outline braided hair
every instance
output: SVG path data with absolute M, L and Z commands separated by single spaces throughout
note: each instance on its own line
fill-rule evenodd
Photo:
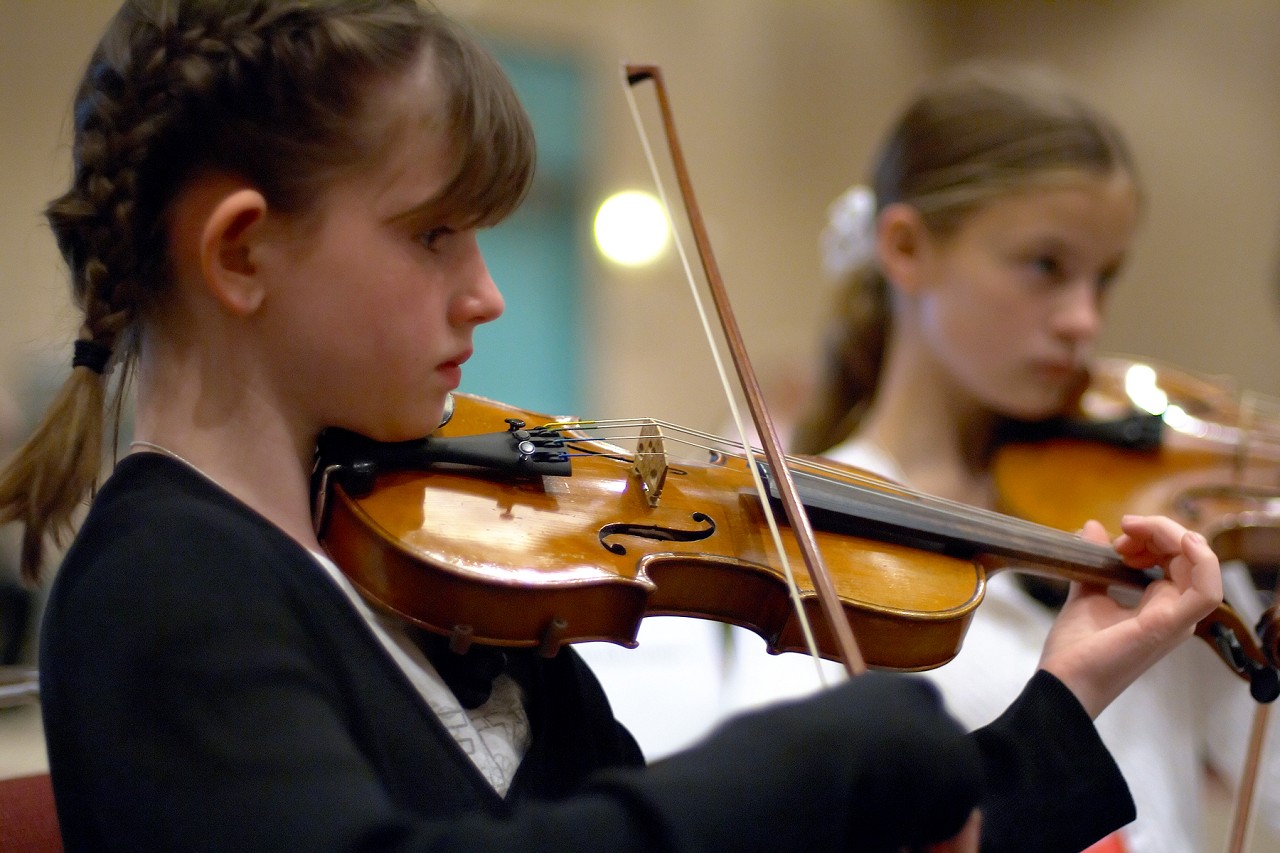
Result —
M 940 239 L 955 233 L 970 214 L 983 205 L 1011 193 L 1054 184 L 1084 174 L 1107 176 L 1121 171 L 1137 180 L 1136 168 L 1122 136 L 1112 122 L 1073 93 L 1066 84 L 1039 67 L 980 60 L 956 68 L 930 81 L 907 107 L 884 142 L 872 174 L 876 214 L 894 202 L 915 207 L 929 231 Z M 877 389 L 891 322 L 890 289 L 873 258 L 847 271 L 826 339 L 815 402 L 796 429 L 792 448 L 799 453 L 822 454 L 855 432 Z
M 74 101 L 74 173 L 70 188 L 47 206 L 46 215 L 70 272 L 74 302 L 84 315 L 71 373 L 31 437 L 0 474 L 0 522 L 23 522 L 22 571 L 28 581 L 37 580 L 48 534 L 60 543 L 69 535 L 77 506 L 97 483 L 107 420 L 107 374 L 119 371 L 111 404 L 118 424 L 123 395 L 138 346 L 138 324 L 166 297 L 170 280 L 166 211 L 191 178 L 201 171 L 223 170 L 252 182 L 276 210 L 303 216 L 328 181 L 374 156 L 385 141 L 368 114 L 371 87 L 405 73 L 425 51 L 432 55 L 449 97 L 449 124 L 457 165 L 442 204 L 473 227 L 495 224 L 519 205 L 531 180 L 534 159 L 532 133 L 527 116 L 495 60 L 458 26 L 431 7 L 408 0 L 127 0 L 110 22 L 85 71 Z

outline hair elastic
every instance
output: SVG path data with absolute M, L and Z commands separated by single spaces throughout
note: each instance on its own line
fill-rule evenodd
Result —
M 104 373 L 107 364 L 112 354 L 112 348 L 95 341 L 86 339 L 77 339 L 74 343 L 74 350 L 72 362 L 72 368 L 85 367 L 100 375 Z

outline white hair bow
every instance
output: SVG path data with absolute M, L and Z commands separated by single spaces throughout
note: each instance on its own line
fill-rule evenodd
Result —
M 828 223 L 820 237 L 820 243 L 824 270 L 831 278 L 842 278 L 874 259 L 876 248 L 875 222 L 876 214 L 876 202 L 873 190 L 863 185 L 857 185 L 845 191 L 828 208 Z

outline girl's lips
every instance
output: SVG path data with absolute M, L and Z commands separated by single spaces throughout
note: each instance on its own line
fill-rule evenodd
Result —
M 437 372 L 441 375 L 446 383 L 450 385 L 449 390 L 455 390 L 461 382 L 462 366 L 472 355 L 473 351 L 468 349 L 452 359 L 441 363 L 437 368 Z
M 1047 360 L 1034 363 L 1036 369 L 1042 372 L 1052 374 L 1066 376 L 1073 376 L 1078 375 L 1084 370 L 1083 366 L 1073 361 L 1057 361 Z
M 461 367 L 458 363 L 452 362 L 446 362 L 437 367 L 437 372 L 442 378 L 449 390 L 454 390 L 460 385 L 462 373 Z

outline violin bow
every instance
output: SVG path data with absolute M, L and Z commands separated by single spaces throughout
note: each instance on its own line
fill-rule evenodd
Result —
M 1271 703 L 1258 702 L 1255 707 L 1250 729 L 1250 734 L 1245 763 L 1236 792 L 1228 845 L 1228 853 L 1243 853 L 1251 826 L 1251 814 L 1271 712 Z M 1280 577 L 1278 577 L 1272 601 L 1280 602 Z
M 1251 814 L 1271 710 L 1271 703 L 1259 701 L 1256 705 L 1250 727 L 1249 742 L 1236 791 L 1227 849 L 1229 853 L 1243 853 L 1251 827 Z M 1256 429 L 1254 421 L 1258 418 L 1263 399 L 1245 392 L 1240 399 L 1243 432 L 1247 436 L 1253 436 Z M 1277 576 L 1271 607 L 1257 619 L 1256 623 L 1261 645 L 1267 646 L 1267 633 L 1275 631 L 1274 627 L 1266 628 L 1273 613 L 1280 614 L 1280 578 Z M 1244 466 L 1247 455 L 1245 444 L 1240 443 L 1235 461 L 1237 470 Z M 1258 614 L 1245 614 L 1248 619 Z M 1275 643 L 1273 635 L 1270 640 Z
M 660 68 L 655 65 L 624 65 L 627 94 L 653 175 L 670 218 L 660 177 L 630 89 L 645 80 L 653 82 L 672 164 L 710 294 L 747 404 L 787 519 L 794 534 L 819 601 L 849 677 L 861 675 L 867 668 L 817 545 L 808 516 L 798 496 L 777 432 L 769 415 L 722 280 L 718 270 L 675 129 L 674 118 Z M 799 595 L 749 443 L 744 439 L 744 450 L 784 568 L 796 612 L 815 659 L 817 651 Z M 685 268 L 693 296 L 703 317 L 703 322 L 739 431 L 743 428 L 705 313 L 686 259 Z

